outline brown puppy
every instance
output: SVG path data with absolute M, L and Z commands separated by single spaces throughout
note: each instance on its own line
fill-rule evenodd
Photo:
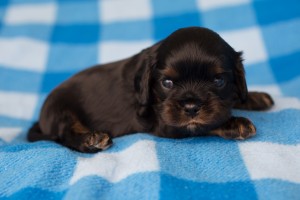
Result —
M 28 139 L 32 141 L 43 140 L 52 140 L 79 151 L 84 152 L 95 152 L 108 148 L 112 143 L 111 138 L 138 132 L 147 132 L 161 137 L 178 138 L 206 135 L 216 135 L 231 139 L 244 139 L 254 135 L 256 131 L 255 127 L 247 118 L 231 116 L 231 109 L 235 108 L 251 110 L 264 110 L 269 108 L 274 104 L 272 99 L 267 93 L 248 92 L 246 84 L 242 62 L 241 53 L 235 51 L 216 33 L 208 29 L 195 27 L 191 27 L 178 30 L 162 41 L 130 58 L 109 64 L 100 65 L 84 70 L 66 81 L 52 91 L 45 102 L 41 111 L 39 122 L 33 125 L 29 132 Z

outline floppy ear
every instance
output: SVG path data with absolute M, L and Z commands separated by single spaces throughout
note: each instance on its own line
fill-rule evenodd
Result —
M 147 114 L 148 108 L 151 103 L 150 93 L 151 91 L 151 83 L 153 72 L 155 68 L 157 61 L 157 50 L 160 44 L 159 42 L 151 47 L 144 50 L 139 54 L 137 70 L 135 75 L 134 82 L 135 90 L 137 95 L 136 96 L 141 107 L 138 113 L 141 117 Z
M 237 58 L 236 63 L 234 70 L 235 82 L 238 96 L 241 102 L 244 103 L 247 99 L 248 91 L 245 76 L 245 72 L 244 67 L 242 63 L 243 59 L 242 58 L 242 52 L 238 52 L 237 54 Z

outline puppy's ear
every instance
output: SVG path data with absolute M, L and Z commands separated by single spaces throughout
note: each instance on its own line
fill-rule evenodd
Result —
M 237 92 L 239 98 L 242 103 L 246 101 L 247 99 L 248 91 L 245 76 L 245 72 L 244 67 L 242 61 L 243 61 L 242 56 L 242 52 L 237 52 L 236 64 L 234 70 L 235 81 Z
M 134 84 L 137 95 L 137 98 L 141 108 L 138 112 L 140 116 L 146 115 L 148 110 L 148 108 L 151 103 L 150 95 L 151 89 L 151 82 L 153 74 L 157 61 L 157 51 L 160 44 L 159 42 L 151 47 L 144 50 L 140 53 L 138 60 L 137 71 L 135 75 Z

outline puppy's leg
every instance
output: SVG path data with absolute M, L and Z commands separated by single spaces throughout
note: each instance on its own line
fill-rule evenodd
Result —
M 62 138 L 61 143 L 72 148 L 81 152 L 92 153 L 107 149 L 109 147 L 112 145 L 112 140 L 109 134 L 103 132 L 95 131 L 90 130 L 83 125 L 82 125 L 80 121 L 75 121 L 72 125 L 70 131 L 67 131 L 63 134 Z
M 251 110 L 258 110 L 256 111 L 266 110 L 270 108 L 274 105 L 274 102 L 270 95 L 266 93 L 262 92 L 249 92 L 248 95 L 247 100 L 245 103 L 241 103 L 239 102 L 234 105 L 234 108 L 238 109 Z
M 61 127 L 59 135 L 57 142 L 61 143 L 61 144 L 81 152 L 90 153 L 92 153 L 107 149 L 109 147 L 112 145 L 112 140 L 110 135 L 106 133 L 99 131 L 90 130 L 79 121 L 74 115 L 69 114 L 66 116 L 64 116 L 64 119 L 68 118 L 69 119 L 59 122 L 58 126 Z
M 245 139 L 255 135 L 256 133 L 256 129 L 252 122 L 249 120 L 245 118 L 241 117 L 231 117 L 227 122 L 220 127 L 210 132 L 211 135 L 215 135 L 228 139 Z

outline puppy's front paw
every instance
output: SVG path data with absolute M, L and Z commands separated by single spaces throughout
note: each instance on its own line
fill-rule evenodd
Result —
M 217 129 L 212 131 L 213 134 L 216 135 L 220 136 L 227 139 L 236 139 L 241 140 L 254 136 L 256 133 L 256 129 L 252 122 L 249 120 L 245 118 L 241 117 L 232 117 L 229 121 L 224 124 L 224 125 Z
M 254 93 L 250 93 L 250 98 L 253 98 L 253 109 L 256 110 L 266 110 L 270 108 L 274 105 L 274 102 L 272 98 L 269 94 L 262 92 L 252 92 Z
M 92 153 L 104 150 L 108 148 L 112 145 L 112 140 L 110 136 L 106 133 L 96 132 L 92 133 L 90 133 L 86 135 L 85 141 L 82 145 L 82 148 L 83 152 Z
M 229 129 L 224 131 L 224 134 L 225 138 L 232 139 L 237 139 L 242 140 L 250 137 L 255 135 L 256 133 L 256 129 L 254 125 L 251 121 L 246 118 L 241 117 L 237 117 L 230 123 L 230 127 Z
M 237 103 L 234 107 L 234 108 L 241 109 L 250 110 L 261 111 L 269 109 L 274 105 L 274 102 L 272 98 L 269 94 L 262 92 L 249 92 L 248 95 L 247 101 L 244 103 Z

